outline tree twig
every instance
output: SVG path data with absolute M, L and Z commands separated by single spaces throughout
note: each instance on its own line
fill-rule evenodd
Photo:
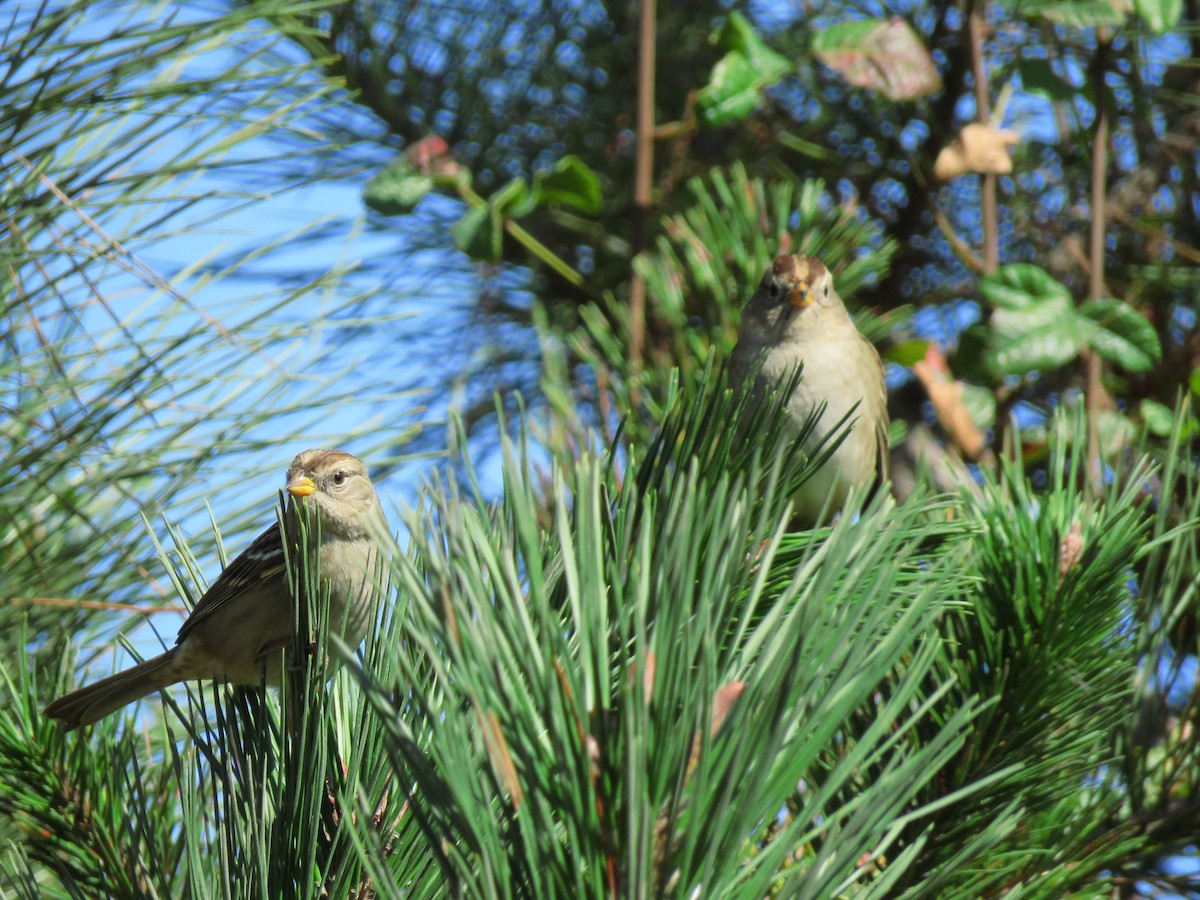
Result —
M 985 261 L 974 252 L 968 243 L 955 232 L 952 224 L 941 210 L 934 203 L 931 204 L 935 223 L 947 241 L 951 249 L 964 265 L 982 275 L 988 272 Z
M 10 597 L 0 599 L 0 606 L 44 606 L 129 612 L 141 615 L 148 615 L 169 612 L 185 614 L 189 611 L 182 606 L 172 605 L 150 607 L 124 603 L 59 597 Z
M 1104 252 L 1106 229 L 1105 211 L 1108 126 L 1105 77 L 1112 35 L 1105 29 L 1100 29 L 1092 76 L 1095 93 L 1096 122 L 1093 144 L 1091 182 L 1091 224 L 1089 250 L 1091 264 L 1089 276 L 1089 297 L 1096 300 L 1104 296 Z M 1099 354 L 1091 353 L 1086 355 L 1086 404 L 1088 420 L 1088 454 L 1089 488 L 1093 495 L 1098 494 L 1103 483 L 1098 425 L 1103 395 L 1102 376 L 1102 361 Z
M 646 222 L 650 211 L 654 145 L 655 50 L 656 34 L 656 0 L 641 0 L 638 51 L 637 133 L 635 170 L 632 241 L 632 260 L 644 249 Z M 631 336 L 630 357 L 632 382 L 630 386 L 630 403 L 636 407 L 640 398 L 637 376 L 643 360 L 645 333 L 645 282 L 635 270 L 632 274 L 630 297 L 630 322 Z
M 983 124 L 990 123 L 990 106 L 988 80 L 983 57 L 983 44 L 986 30 L 981 3 L 976 3 L 968 16 L 969 38 L 976 106 L 976 121 Z M 983 235 L 983 259 L 986 272 L 993 272 L 999 267 L 998 210 L 996 187 L 996 175 L 982 175 L 981 190 L 981 212 Z

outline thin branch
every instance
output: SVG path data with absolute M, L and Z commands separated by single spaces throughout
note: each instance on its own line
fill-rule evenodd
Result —
M 504 217 L 502 226 L 508 235 L 523 246 L 532 256 L 539 260 L 573 287 L 581 291 L 591 299 L 599 299 L 600 295 L 584 278 L 580 273 L 512 218 Z M 458 189 L 459 196 L 470 205 L 476 207 L 487 207 L 488 201 L 466 184 L 461 184 Z
M 1126 226 L 1153 240 L 1161 242 L 1172 248 L 1174 252 L 1184 259 L 1194 264 L 1200 265 L 1200 250 L 1188 244 L 1174 238 L 1165 231 L 1147 224 L 1113 203 L 1106 203 L 1104 209 L 1107 215 Z
M 976 106 L 976 121 L 982 124 L 990 124 L 990 106 L 988 82 L 983 56 L 983 46 L 986 30 L 981 4 L 977 4 L 971 11 L 968 18 L 970 48 Z M 986 273 L 994 272 L 999 265 L 998 210 L 995 175 L 983 175 L 981 186 L 981 211 L 983 235 L 983 257 Z
M 641 0 L 638 55 L 637 134 L 635 169 L 632 256 L 635 259 L 644 247 L 646 221 L 650 212 L 654 145 L 655 47 L 656 35 L 656 0 Z M 631 372 L 630 401 L 635 408 L 641 398 L 637 378 L 643 360 L 645 332 L 645 301 L 646 285 L 635 270 L 632 275 L 630 298 L 631 339 L 630 354 Z
M 1091 182 L 1091 206 L 1092 216 L 1089 246 L 1089 256 L 1092 262 L 1089 276 L 1089 298 L 1098 299 L 1104 296 L 1104 253 L 1106 230 L 1106 183 L 1108 127 L 1107 102 L 1105 77 L 1112 36 L 1106 29 L 1100 29 L 1092 76 L 1095 93 L 1096 122 L 1093 144 Z M 1086 401 L 1088 420 L 1088 456 L 1089 486 L 1094 496 L 1098 495 L 1103 482 L 1098 423 L 1103 399 L 1102 361 L 1098 353 L 1089 353 L 1086 359 Z
M 185 614 L 189 611 L 184 606 L 170 605 L 150 607 L 124 603 L 59 597 L 11 597 L 9 598 L 0 598 L 0 606 L 43 606 L 128 612 L 140 615 L 149 615 L 167 612 Z
M 579 273 L 514 220 L 505 218 L 504 227 L 508 234 L 523 245 L 527 250 L 575 288 L 582 290 L 591 296 L 595 294 L 580 273 Z
M 951 249 L 964 265 L 981 275 L 987 274 L 988 270 L 985 261 L 972 250 L 969 244 L 956 233 L 952 224 L 935 204 L 931 204 L 935 223 L 942 233 Z
M 986 30 L 982 7 L 985 0 L 978 0 L 968 15 L 968 37 L 976 105 L 976 121 L 988 125 L 991 115 L 988 82 L 983 56 L 983 47 Z M 981 175 L 980 200 L 983 238 L 982 256 L 983 274 L 993 273 L 999 266 L 998 211 L 996 191 L 996 175 Z M 1005 399 L 997 389 L 995 399 L 997 412 L 995 421 L 994 440 L 996 452 L 1002 452 L 1006 442 L 1006 436 L 1011 424 L 1007 411 Z

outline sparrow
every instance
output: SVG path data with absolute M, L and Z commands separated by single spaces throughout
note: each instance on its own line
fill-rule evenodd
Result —
M 821 410 L 815 426 L 801 450 L 810 456 L 819 451 L 822 440 L 853 407 L 849 431 L 825 463 L 798 490 L 793 498 L 796 518 L 808 526 L 843 509 L 853 488 L 868 487 L 873 495 L 888 479 L 888 431 L 887 391 L 881 361 L 876 349 L 857 329 L 834 288 L 832 275 L 818 258 L 801 254 L 777 256 L 742 311 L 739 341 L 730 359 L 731 384 L 738 390 L 759 366 L 751 395 L 761 401 L 786 384 L 802 364 L 802 378 L 790 396 L 783 399 L 789 433 L 797 436 L 810 416 Z
M 266 529 L 217 577 L 180 628 L 174 648 L 51 702 L 44 714 L 61 721 L 68 730 L 88 725 L 149 694 L 184 680 L 214 679 L 240 685 L 279 684 L 281 680 L 280 650 L 292 639 L 293 601 L 285 564 L 285 540 L 293 549 L 293 560 L 300 549 L 299 509 L 313 513 L 319 527 L 309 534 L 319 535 L 320 578 L 328 588 L 328 627 L 353 646 L 362 640 L 373 618 L 377 594 L 377 563 L 383 557 L 377 539 L 387 527 L 382 508 L 362 460 L 339 450 L 308 450 L 295 457 L 286 473 L 286 489 L 289 497 L 284 516 L 285 530 L 276 522 Z

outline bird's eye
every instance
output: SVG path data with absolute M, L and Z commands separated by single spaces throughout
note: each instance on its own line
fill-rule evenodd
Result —
M 333 481 L 335 485 L 340 486 L 345 483 L 347 477 L 344 471 L 338 469 L 333 476 Z
M 830 287 L 828 283 L 824 287 L 824 298 L 828 299 L 830 291 Z

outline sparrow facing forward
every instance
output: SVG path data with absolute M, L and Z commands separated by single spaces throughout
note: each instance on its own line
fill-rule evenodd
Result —
M 809 525 L 843 508 L 853 487 L 868 486 L 875 489 L 888 478 L 888 430 L 887 393 L 881 361 L 873 345 L 860 334 L 833 287 L 831 275 L 819 259 L 803 255 L 783 255 L 776 258 L 742 312 L 740 338 L 730 360 L 731 379 L 736 390 L 762 359 L 753 391 L 756 397 L 763 397 L 786 382 L 803 362 L 802 379 L 786 402 L 787 423 L 795 434 L 822 403 L 826 406 L 802 450 L 810 456 L 821 441 L 857 403 L 849 433 L 822 467 L 802 485 L 793 499 L 797 517 Z

